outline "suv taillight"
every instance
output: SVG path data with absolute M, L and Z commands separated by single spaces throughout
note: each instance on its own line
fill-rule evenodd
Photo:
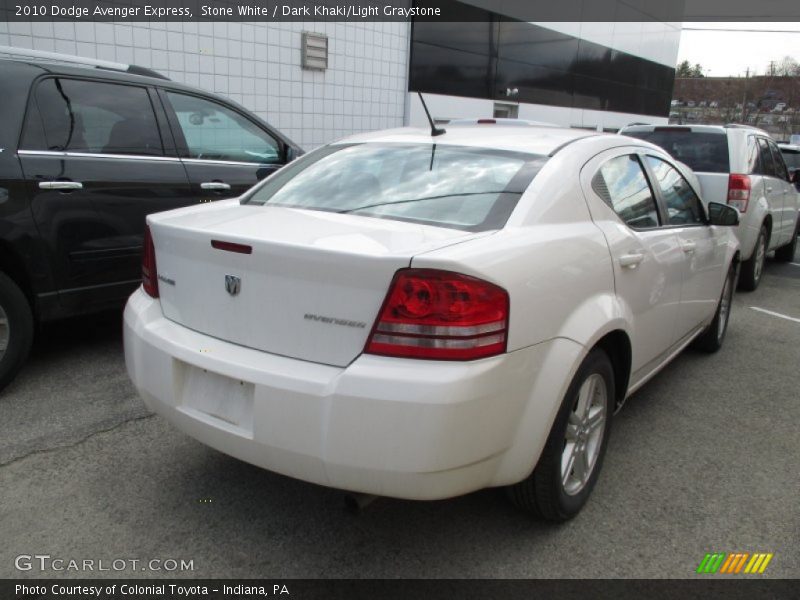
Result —
M 158 277 L 157 272 L 155 250 L 150 230 L 147 226 L 145 227 L 142 262 L 142 283 L 144 291 L 153 298 L 158 298 L 159 294 Z
M 728 204 L 736 208 L 742 213 L 746 212 L 750 196 L 751 188 L 751 182 L 748 175 L 736 174 L 730 174 L 729 178 L 727 200 Z
M 506 351 L 509 308 L 509 297 L 504 289 L 483 280 L 453 272 L 428 269 L 403 269 L 396 273 L 365 348 L 365 353 L 401 357 L 446 360 L 469 360 L 501 354 Z

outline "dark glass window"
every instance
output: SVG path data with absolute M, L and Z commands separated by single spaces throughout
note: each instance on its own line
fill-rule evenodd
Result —
M 774 162 L 773 156 L 770 150 L 767 140 L 763 138 L 757 138 L 759 149 L 759 168 L 758 173 L 763 175 L 775 177 L 780 177 Z
M 760 149 L 756 136 L 748 136 L 747 147 L 747 162 L 746 173 L 751 174 L 756 174 L 760 173 L 760 163 L 759 159 Z
M 44 131 L 44 148 L 27 148 L 60 151 L 113 154 L 164 155 L 163 147 L 153 108 L 146 89 L 134 86 L 66 79 L 51 79 L 43 80 L 37 87 L 35 96 Z M 40 143 L 32 129 L 31 143 Z M 26 134 L 24 144 L 29 139 Z
M 768 141 L 769 148 L 772 154 L 776 172 L 776 176 L 785 180 L 789 181 L 789 173 L 780 150 L 774 142 Z
M 413 65 L 410 72 L 410 89 L 424 92 L 480 98 L 495 98 L 494 72 L 496 60 L 492 57 L 415 41 L 412 46 Z
M 500 58 L 562 71 L 568 71 L 572 69 L 577 58 L 579 42 L 576 38 L 545 28 L 533 26 L 529 23 L 513 21 L 502 21 L 499 25 L 499 37 L 498 54 Z
M 676 159 L 684 163 L 697 172 L 722 173 L 728 173 L 730 169 L 728 143 L 726 133 L 717 133 L 695 132 L 688 129 L 676 128 L 657 128 L 651 131 L 640 131 L 624 132 L 628 136 L 638 138 L 658 145 Z
M 37 105 L 35 99 L 32 99 L 27 111 L 20 148 L 32 150 L 47 150 L 47 144 L 41 116 Z
M 332 145 L 323 147 L 293 162 L 270 178 L 246 199 L 245 203 L 362 215 L 371 217 L 414 222 L 469 231 L 482 231 L 502 228 L 521 196 L 547 159 L 537 155 L 478 148 L 430 144 L 391 144 L 367 143 Z
M 488 56 L 495 54 L 496 50 L 493 46 L 497 38 L 496 29 L 498 24 L 492 20 L 491 13 L 478 8 L 462 4 L 458 9 L 460 17 L 464 19 L 455 26 L 449 24 L 446 37 L 442 35 L 442 26 L 439 22 L 419 20 L 414 22 L 413 37 L 415 41 L 436 45 L 440 45 L 467 52 Z M 443 11 L 446 10 L 444 5 L 440 5 Z
M 654 185 L 658 186 L 666 206 L 669 225 L 682 225 L 705 224 L 705 219 L 700 199 L 689 184 L 677 170 L 662 160 L 654 157 L 648 156 L 646 160 L 652 171 L 655 178 Z
M 465 17 L 461 21 L 481 21 L 452 23 L 415 20 L 413 26 L 408 89 L 415 91 L 561 106 L 662 115 L 668 115 L 675 69 L 649 60 L 527 22 L 516 20 L 463 3 L 447 0 L 447 10 Z M 506 91 L 515 89 L 517 93 L 510 96 Z
M 800 150 L 792 150 L 784 148 L 781 151 L 784 160 L 789 169 L 794 170 L 800 168 Z
M 186 142 L 189 158 L 274 164 L 280 161 L 280 145 L 273 137 L 249 120 L 231 109 L 205 99 L 178 93 L 168 92 L 167 96 L 177 116 L 178 122 Z
M 611 159 L 602 165 L 592 180 L 592 188 L 620 217 L 629 227 L 636 229 L 644 229 L 657 227 L 659 222 L 657 206 L 641 164 L 635 155 L 626 155 Z

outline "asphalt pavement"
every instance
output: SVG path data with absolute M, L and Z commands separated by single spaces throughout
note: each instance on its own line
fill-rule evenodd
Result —
M 145 408 L 126 377 L 121 342 L 121 314 L 115 313 L 50 325 L 38 337 L 31 360 L 19 378 L 0 395 L 0 577 L 70 576 L 337 578 L 586 577 L 691 578 L 706 552 L 766 552 L 775 554 L 762 577 L 799 577 L 800 565 L 800 259 L 797 264 L 769 263 L 762 286 L 754 293 L 736 293 L 726 345 L 714 356 L 688 350 L 631 398 L 615 419 L 601 478 L 585 510 L 564 526 L 541 523 L 514 509 L 499 490 L 487 490 L 446 501 L 420 502 L 380 499 L 356 516 L 343 510 L 343 493 L 276 475 L 218 453 L 175 430 Z M 22 556 L 44 555 L 63 560 L 62 571 L 41 571 L 35 561 L 29 571 Z M 69 561 L 92 560 L 95 571 L 71 570 Z M 191 562 L 192 570 L 173 570 L 170 560 Z M 102 561 L 109 571 L 96 571 Z

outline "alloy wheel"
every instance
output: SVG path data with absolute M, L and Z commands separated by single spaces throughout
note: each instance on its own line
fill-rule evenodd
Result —
M 564 491 L 569 495 L 578 494 L 588 483 L 598 459 L 606 426 L 607 386 L 603 376 L 594 372 L 581 385 L 575 404 L 569 415 L 565 433 L 565 439 L 561 462 L 561 480 Z

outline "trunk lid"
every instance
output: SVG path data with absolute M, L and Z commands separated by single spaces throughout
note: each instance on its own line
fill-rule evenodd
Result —
M 367 217 L 287 208 L 239 205 L 237 201 L 224 201 L 217 204 L 152 215 L 148 220 L 155 245 L 161 304 L 166 318 L 192 329 L 236 344 L 276 354 L 337 366 L 346 366 L 361 353 L 396 270 L 408 267 L 413 255 L 486 235 L 492 232 L 475 233 Z M 249 246 L 253 250 L 248 254 L 211 247 L 212 240 Z

